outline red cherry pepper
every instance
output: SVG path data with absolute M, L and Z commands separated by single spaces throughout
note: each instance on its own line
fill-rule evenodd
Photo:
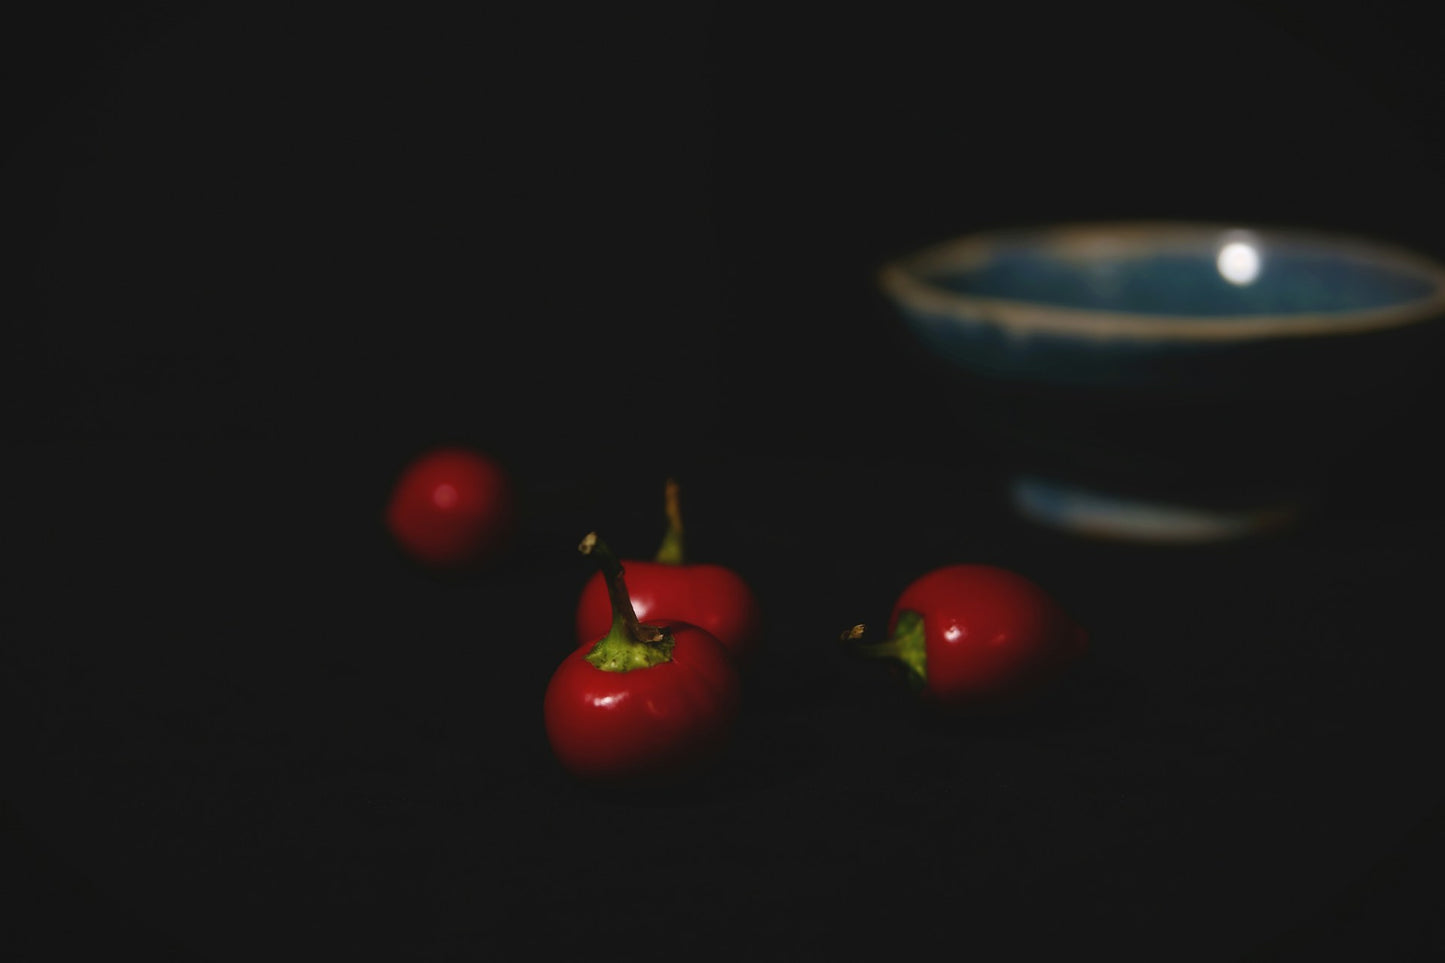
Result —
M 578 779 L 595 784 L 635 786 L 670 782 L 697 774 L 715 762 L 728 743 L 740 704 L 740 679 L 732 657 L 715 637 L 699 627 L 674 620 L 639 620 L 631 604 L 622 565 L 594 532 L 585 537 L 579 549 L 600 559 L 614 616 L 609 630 L 573 651 L 554 671 L 544 697 L 544 725 L 554 755 L 563 768 Z
M 887 638 L 881 642 L 857 643 L 865 628 L 857 625 L 845 636 L 861 654 L 900 661 L 926 701 L 944 707 L 1006 707 L 1039 693 L 1088 649 L 1087 635 L 1042 588 L 1018 573 L 989 565 L 957 564 L 938 568 L 911 582 L 897 600 L 890 615 Z
M 676 480 L 668 479 L 665 489 L 665 503 L 668 525 L 662 545 L 653 560 L 626 560 L 627 582 L 630 599 L 639 619 L 674 619 L 696 625 L 716 637 L 742 665 L 751 658 L 760 641 L 762 620 L 759 601 L 747 582 L 735 570 L 716 564 L 685 561 L 684 536 Z M 576 634 L 579 644 L 596 638 L 609 627 L 613 618 L 606 580 L 597 572 L 583 586 L 576 612 Z
M 515 501 L 513 484 L 503 466 L 490 455 L 461 446 L 445 446 L 421 454 L 404 469 L 394 486 L 385 511 L 385 524 L 400 547 L 412 558 L 430 567 L 448 568 L 485 564 L 494 560 L 506 550 L 515 529 Z

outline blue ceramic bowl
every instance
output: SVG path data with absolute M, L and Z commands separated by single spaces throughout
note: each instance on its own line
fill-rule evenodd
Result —
M 1029 517 L 1067 530 L 1132 539 L 1171 541 L 1217 540 L 1290 524 L 1324 495 L 1332 473 L 1366 436 L 1374 419 L 1387 417 L 1437 364 L 1445 305 L 1445 267 L 1424 255 L 1376 240 L 1305 230 L 1154 222 L 1068 225 L 995 231 L 951 240 L 885 263 L 877 280 L 929 365 L 929 373 L 943 379 L 969 427 L 1005 451 L 1012 503 Z

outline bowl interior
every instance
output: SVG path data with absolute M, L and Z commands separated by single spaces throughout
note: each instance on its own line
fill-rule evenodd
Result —
M 1276 393 L 1281 390 L 1337 392 L 1343 373 L 1363 370 L 1367 382 L 1401 374 L 1400 360 L 1416 352 L 1411 342 L 1445 314 L 1445 267 L 1420 254 L 1373 240 L 1299 230 L 1237 229 L 1195 224 L 1073 226 L 983 233 L 942 244 L 890 262 L 880 271 L 880 285 L 921 347 L 946 363 L 990 377 L 1116 388 L 1141 385 L 1178 392 Z
M 1031 310 L 1030 322 L 1063 333 L 1122 318 L 1181 329 L 1163 336 L 1176 336 L 1187 330 L 1217 337 L 1230 322 L 1268 322 L 1274 334 L 1281 323 L 1300 327 L 1371 326 L 1387 316 L 1403 321 L 1408 313 L 1427 313 L 1445 300 L 1445 268 L 1413 252 L 1368 239 L 1299 230 L 1242 229 L 1203 224 L 1098 224 L 985 233 L 936 246 L 890 265 L 893 290 L 909 299 L 995 315 L 1000 323 L 1018 325 L 1009 308 Z
M 946 266 L 931 278 L 945 290 L 962 294 L 1027 301 L 1068 308 L 1183 317 L 1238 317 L 1267 314 L 1308 314 L 1388 308 L 1427 297 L 1437 288 L 1436 280 L 1378 255 L 1298 240 L 1272 240 L 1254 235 L 1226 233 L 1216 237 L 1201 237 L 1192 247 L 1176 244 L 1159 249 L 1145 244 L 1067 249 L 1024 242 L 1003 245 L 981 263 Z

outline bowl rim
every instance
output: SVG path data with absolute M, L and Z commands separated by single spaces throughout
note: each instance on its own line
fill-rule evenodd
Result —
M 988 323 L 1013 334 L 1048 333 L 1094 338 L 1130 338 L 1154 341 L 1244 341 L 1271 338 L 1350 334 L 1401 327 L 1445 314 L 1445 265 L 1414 249 L 1363 234 L 1317 228 L 1246 224 L 1195 220 L 1142 220 L 1069 222 L 987 229 L 937 242 L 884 262 L 876 272 L 876 283 L 897 305 L 974 324 Z M 1202 241 L 1215 247 L 1227 238 L 1298 244 L 1342 253 L 1429 281 L 1432 290 L 1419 297 L 1391 305 L 1334 311 L 1218 316 L 1133 313 L 1107 309 L 1068 307 L 1013 298 L 967 294 L 948 289 L 929 280 L 929 274 L 945 267 L 971 267 L 983 264 L 1001 247 L 1025 244 L 1066 257 L 1092 257 L 1144 248 L 1198 251 Z

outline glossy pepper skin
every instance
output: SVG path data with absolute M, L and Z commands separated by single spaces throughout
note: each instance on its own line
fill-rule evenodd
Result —
M 626 671 L 605 671 L 586 659 L 594 644 L 582 645 L 561 663 L 549 681 L 544 700 L 545 728 L 556 759 L 572 776 L 593 784 L 634 785 L 683 779 L 708 767 L 727 745 L 741 703 L 737 668 L 718 640 L 702 629 L 682 622 L 659 620 L 640 624 L 669 634 L 673 642 L 669 661 Z
M 545 729 L 555 758 L 568 773 L 584 782 L 616 788 L 677 784 L 710 768 L 729 741 L 740 706 L 740 680 L 735 661 L 718 640 L 702 628 L 676 620 L 639 620 L 632 606 L 622 564 L 593 531 L 578 548 L 599 560 L 613 616 L 609 628 L 572 652 L 552 674 L 543 699 Z
M 394 485 L 385 510 L 385 524 L 399 547 L 414 560 L 431 568 L 448 569 L 485 565 L 497 560 L 508 548 L 515 530 L 516 502 L 513 484 L 503 465 L 490 455 L 463 446 L 444 446 L 422 453 L 405 467 Z
M 932 570 L 905 587 L 890 613 L 887 641 L 858 646 L 863 653 L 896 658 L 905 664 L 925 701 L 944 708 L 1004 708 L 1036 696 L 1088 650 L 1088 634 L 1037 584 L 1016 572 L 984 564 L 955 564 Z
M 671 618 L 698 626 L 713 635 L 740 663 L 749 659 L 757 647 L 761 621 L 759 603 L 751 588 L 735 571 L 719 565 L 704 563 L 673 564 L 653 561 L 629 560 L 624 563 L 630 596 L 639 620 Z M 595 574 L 583 587 L 576 613 L 576 634 L 579 641 L 598 637 L 612 622 L 605 581 Z
M 678 500 L 678 483 L 668 478 L 665 489 L 665 503 L 668 526 L 662 545 L 653 560 L 626 560 L 626 582 L 638 619 L 674 619 L 695 625 L 715 636 L 742 666 L 751 660 L 761 640 L 762 618 L 760 602 L 748 582 L 736 571 L 722 565 L 685 560 L 684 532 Z M 576 638 L 580 645 L 606 632 L 613 619 L 606 580 L 597 572 L 583 585 L 575 615 Z

